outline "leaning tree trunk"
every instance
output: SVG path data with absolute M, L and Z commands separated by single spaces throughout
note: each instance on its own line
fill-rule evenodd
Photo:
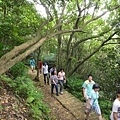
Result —
M 4 73 L 10 68 L 18 62 L 22 60 L 26 57 L 33 52 L 42 45 L 42 43 L 48 38 L 42 38 L 41 40 L 36 43 L 36 44 L 32 46 L 27 50 L 17 56 L 12 59 L 11 59 L 4 64 L 2 66 L 1 64 L 0 75 Z M 14 54 L 13 50 L 12 52 L 11 50 L 10 54 Z M 7 55 L 8 55 L 8 54 L 7 53 Z

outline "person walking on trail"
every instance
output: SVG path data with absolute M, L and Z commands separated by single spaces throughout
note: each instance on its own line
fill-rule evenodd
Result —
M 90 101 L 89 105 L 88 110 L 86 113 L 86 115 L 85 120 L 88 120 L 89 115 L 92 110 L 96 110 L 95 111 L 98 116 L 98 119 L 101 120 L 102 120 L 101 110 L 98 102 L 99 94 L 99 92 L 97 92 L 101 89 L 100 88 L 99 84 L 95 83 L 93 86 L 93 90 L 92 91 L 88 97 L 89 97 Z
M 45 62 L 43 66 L 43 70 L 44 80 L 44 84 L 47 84 L 45 83 L 49 84 L 48 73 L 48 66 L 46 62 Z
M 35 69 L 35 61 L 33 57 L 31 57 L 30 62 L 30 66 L 33 73 Z
M 89 111 L 88 110 L 89 103 L 90 101 L 89 97 L 92 91 L 93 85 L 96 83 L 93 81 L 93 77 L 90 73 L 88 76 L 88 80 L 85 81 L 82 86 L 83 90 L 83 95 L 86 101 L 86 107 L 85 112 Z
M 58 74 L 58 82 L 60 85 L 60 94 L 63 94 L 63 87 L 65 86 L 63 86 L 66 79 L 64 69 L 61 68 L 59 73 Z
M 54 94 L 53 90 L 54 92 L 54 86 L 56 90 L 56 95 L 59 96 L 58 91 L 58 82 L 57 71 L 52 71 L 51 74 L 51 78 L 50 76 L 51 82 L 51 94 Z
M 39 77 L 42 72 L 42 68 L 43 64 L 41 60 L 39 60 L 38 65 Z
M 50 76 L 51 78 L 51 74 L 53 71 L 57 71 L 56 66 L 57 65 L 53 65 L 51 69 L 50 67 Z
M 111 120 L 120 120 L 120 87 L 117 92 L 117 97 L 114 101 L 113 103 L 112 110 L 110 117 Z

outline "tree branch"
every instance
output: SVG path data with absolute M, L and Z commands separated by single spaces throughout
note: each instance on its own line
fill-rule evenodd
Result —
M 116 43 L 118 42 L 114 43 L 107 43 L 103 45 L 106 46 L 104 45 L 114 44 L 120 44 L 120 43 Z
M 91 57 L 101 49 L 105 44 L 107 42 L 110 40 L 111 40 L 111 38 L 119 31 L 114 32 L 112 35 L 110 35 L 108 39 L 101 43 L 101 45 L 89 55 L 83 59 L 83 60 L 79 62 L 77 66 L 70 72 L 70 75 L 72 75 L 79 67 L 81 65 Z
M 94 8 L 94 10 L 92 16 L 93 19 L 95 12 L 98 7 L 98 3 L 100 1 L 101 0 L 98 0 L 98 2 L 97 1 Z
M 38 48 L 40 48 L 38 47 L 42 45 L 42 44 L 46 39 L 47 38 L 42 38 L 42 39 L 38 41 L 35 45 L 31 46 L 29 49 L 24 52 L 25 53 L 20 54 L 14 58 L 6 62 L 6 64 L 2 64 L 0 68 L 1 68 L 0 71 L 0 75 L 7 71 L 7 70 L 18 62 L 22 60 L 26 57 L 33 52 Z M 10 52 L 11 54 L 13 53 L 11 52 Z
M 73 50 L 75 48 L 81 43 L 90 39 L 96 38 L 102 36 L 112 30 L 114 28 L 110 28 L 110 29 L 101 33 L 100 34 L 89 37 L 81 39 L 81 40 L 76 42 L 73 47 Z
M 27 41 L 27 42 L 22 44 L 18 46 L 15 46 L 14 49 L 4 55 L 0 58 L 0 66 L 4 64 L 15 56 L 29 47 L 37 42 L 37 41 L 41 38 L 37 37 L 29 41 Z
M 81 13 L 81 9 L 80 9 L 78 0 L 75 2 L 77 2 L 77 6 L 79 14 L 78 13 L 78 18 L 77 18 L 75 23 L 73 27 L 73 29 L 77 29 L 78 28 L 78 24 L 80 19 Z M 69 54 L 70 44 L 72 40 L 73 36 L 75 32 L 74 30 L 70 35 L 67 46 L 67 57 Z
M 84 23 L 82 28 L 87 25 L 87 24 L 100 18 L 108 12 L 110 11 L 106 11 L 104 12 L 100 15 L 94 18 L 93 17 L 89 20 Z M 115 7 L 111 9 L 109 10 L 112 11 L 119 8 L 120 6 L 120 5 Z
M 53 36 L 59 35 L 64 33 L 77 32 L 88 33 L 86 32 L 81 29 L 74 29 L 72 30 L 67 30 L 59 31 L 53 34 L 48 36 L 48 38 L 55 37 Z

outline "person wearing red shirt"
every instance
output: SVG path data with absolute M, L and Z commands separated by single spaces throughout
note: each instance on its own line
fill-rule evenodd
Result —
M 39 76 L 42 72 L 42 68 L 43 64 L 41 60 L 39 60 L 38 64 L 39 74 Z

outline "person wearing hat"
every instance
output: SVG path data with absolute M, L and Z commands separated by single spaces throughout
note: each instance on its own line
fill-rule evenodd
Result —
M 120 120 L 120 87 L 117 92 L 117 97 L 113 103 L 112 110 L 110 117 L 111 120 Z
M 98 119 L 101 120 L 102 120 L 101 110 L 98 102 L 99 94 L 99 92 L 98 92 L 100 88 L 99 84 L 95 83 L 93 86 L 93 89 L 90 95 L 89 94 L 89 99 L 90 99 L 88 111 L 87 110 L 85 120 L 88 120 L 89 114 L 90 114 L 92 110 L 94 110 L 98 116 Z

